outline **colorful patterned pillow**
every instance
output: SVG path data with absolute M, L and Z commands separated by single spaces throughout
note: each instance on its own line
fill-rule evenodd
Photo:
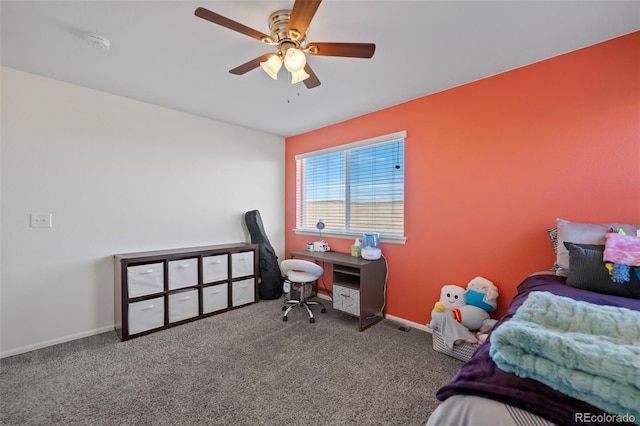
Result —
M 606 235 L 605 248 L 603 258 L 613 281 L 619 283 L 624 283 L 629 281 L 629 275 L 633 273 L 640 278 L 640 237 L 623 235 L 615 232 L 611 232 Z

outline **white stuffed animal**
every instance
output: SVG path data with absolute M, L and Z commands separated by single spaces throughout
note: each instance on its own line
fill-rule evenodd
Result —
M 476 330 L 480 328 L 485 320 L 489 319 L 489 315 L 486 310 L 473 305 L 468 305 L 465 300 L 465 296 L 466 290 L 462 287 L 455 285 L 446 285 L 442 287 L 440 299 L 435 305 L 432 311 L 432 319 L 428 327 L 440 330 L 443 316 L 448 315 L 452 316 L 458 322 L 470 330 Z
M 456 285 L 446 285 L 442 287 L 439 300 L 443 305 L 445 309 L 453 309 L 458 308 L 466 304 L 464 295 L 466 291 L 463 287 Z

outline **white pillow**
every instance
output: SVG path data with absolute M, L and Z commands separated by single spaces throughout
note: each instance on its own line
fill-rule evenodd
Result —
M 568 277 L 570 268 L 569 259 L 569 250 L 565 247 L 564 242 L 569 242 L 577 244 L 592 244 L 605 245 L 605 234 L 611 229 L 617 231 L 620 227 L 624 230 L 626 234 L 635 236 L 638 229 L 640 229 L 640 225 L 609 223 L 594 224 L 573 222 L 559 218 L 557 218 L 558 240 L 556 262 L 558 266 L 556 270 L 556 275 Z

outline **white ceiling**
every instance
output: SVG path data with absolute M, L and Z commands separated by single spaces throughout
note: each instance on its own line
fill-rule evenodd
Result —
M 307 89 L 303 84 L 289 85 L 283 69 L 276 82 L 258 68 L 242 76 L 231 75 L 228 70 L 270 51 L 269 47 L 252 38 L 195 17 L 195 8 L 202 6 L 264 33 L 269 33 L 267 19 L 272 12 L 293 7 L 293 0 L 264 1 L 1 1 L 1 65 L 197 115 L 223 121 L 285 137 L 298 134 L 581 48 L 640 29 L 640 1 L 366 1 L 324 0 L 313 19 L 306 40 L 321 42 L 373 42 L 377 47 L 373 59 L 310 57 L 309 62 L 322 84 L 315 89 Z M 99 34 L 111 40 L 111 48 L 107 51 L 92 48 L 82 39 L 85 33 Z

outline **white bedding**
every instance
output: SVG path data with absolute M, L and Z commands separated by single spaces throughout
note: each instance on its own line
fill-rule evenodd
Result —
M 450 397 L 437 407 L 425 426 L 459 426 L 463 425 L 472 426 L 551 426 L 555 424 L 524 410 L 497 401 L 470 395 L 456 395 Z

